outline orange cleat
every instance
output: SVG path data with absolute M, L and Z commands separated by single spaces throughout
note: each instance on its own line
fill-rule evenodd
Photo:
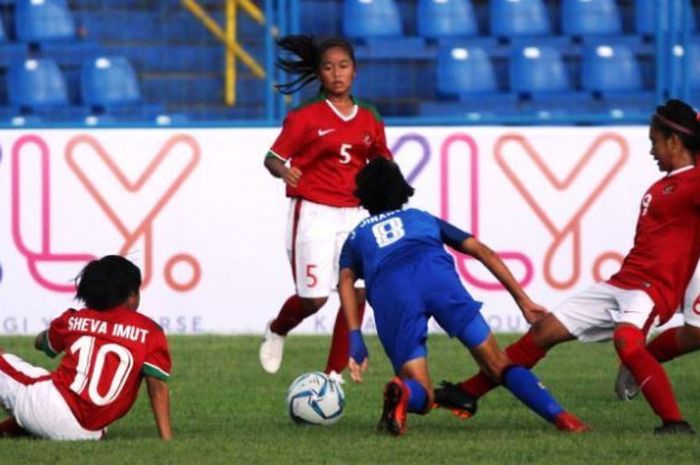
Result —
M 409 392 L 402 380 L 398 377 L 394 377 L 390 382 L 386 384 L 384 391 L 384 402 L 382 415 L 376 429 L 381 432 L 384 431 L 396 436 L 404 435 L 406 431 L 407 412 L 409 396 Z
M 558 430 L 571 433 L 581 433 L 585 432 L 590 431 L 590 428 L 576 416 L 568 412 L 565 411 L 557 415 L 555 419 L 555 425 Z

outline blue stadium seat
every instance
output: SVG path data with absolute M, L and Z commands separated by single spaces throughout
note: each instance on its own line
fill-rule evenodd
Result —
M 572 36 L 605 35 L 622 34 L 622 24 L 621 15 L 616 0 L 564 0 L 562 6 L 562 30 L 564 34 Z
M 582 87 L 586 90 L 603 95 L 623 92 L 633 92 L 643 90 L 641 72 L 639 64 L 631 49 L 623 45 L 600 45 L 592 47 L 588 47 L 583 51 L 582 74 Z
M 90 106 L 105 109 L 122 106 L 126 106 L 140 103 L 141 95 L 137 76 L 130 62 L 124 56 L 101 56 L 84 63 L 81 70 L 81 96 L 84 103 Z
M 39 42 L 61 40 L 71 40 L 75 38 L 76 29 L 72 14 L 65 0 L 18 0 L 16 5 L 15 16 L 16 31 L 18 39 L 25 42 Z
M 343 6 L 342 25 L 342 29 L 345 36 L 351 39 L 360 40 L 371 38 L 388 37 L 399 37 L 403 35 L 403 28 L 398 6 L 394 0 L 345 0 Z
M 10 67 L 8 78 L 8 91 L 10 104 L 23 108 L 35 109 L 45 107 L 68 105 L 66 81 L 56 62 L 48 58 L 30 59 L 23 62 L 17 63 Z
M 547 46 L 527 46 L 517 48 L 511 53 L 509 71 L 510 90 L 519 94 L 525 94 L 533 97 L 542 94 L 561 94 L 573 90 L 562 56 L 558 49 Z
M 675 9 L 675 16 L 671 19 L 673 25 L 680 25 L 684 19 L 687 23 L 690 31 L 695 31 L 696 27 L 693 8 L 690 0 L 670 0 L 666 3 L 666 7 L 657 9 L 658 0 L 636 0 L 635 5 L 635 29 L 637 33 L 644 35 L 653 35 L 656 31 L 657 18 L 660 17 L 662 29 L 668 27 L 669 16 L 672 2 Z M 685 9 L 685 15 L 682 14 Z
M 552 31 L 547 8 L 542 0 L 493 0 L 489 2 L 490 10 L 490 23 L 491 35 L 498 37 L 506 38 L 549 35 Z
M 430 39 L 434 39 L 450 37 L 464 37 L 475 36 L 479 34 L 475 13 L 471 0 L 419 0 L 417 11 L 417 31 L 420 36 Z
M 478 47 L 455 47 L 441 47 L 438 53 L 437 74 L 437 90 L 439 94 L 453 96 L 464 94 L 493 93 L 498 92 L 498 87 L 492 63 L 486 51 Z

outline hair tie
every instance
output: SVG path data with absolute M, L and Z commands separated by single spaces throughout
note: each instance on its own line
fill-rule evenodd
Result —
M 654 116 L 656 118 L 664 124 L 670 128 L 678 132 L 691 136 L 695 135 L 693 131 L 681 125 L 676 123 L 665 117 L 661 115 L 657 112 Z

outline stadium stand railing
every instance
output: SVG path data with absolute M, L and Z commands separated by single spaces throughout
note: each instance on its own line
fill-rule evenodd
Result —
M 274 65 L 274 38 L 291 33 L 307 33 L 319 37 L 343 35 L 355 43 L 359 69 L 354 93 L 374 103 L 390 124 L 644 124 L 653 106 L 672 96 L 694 101 L 700 94 L 699 61 L 700 43 L 696 21 L 700 6 L 691 0 L 488 0 L 0 0 L 0 125 L 7 126 L 21 120 L 26 124 L 146 124 L 277 125 L 288 109 L 317 90 L 313 87 L 291 99 L 274 93 L 273 84 L 287 79 Z M 14 73 L 30 60 L 43 63 L 43 59 L 53 60 L 65 83 L 66 102 L 55 105 L 19 104 Z M 129 80 L 139 97 L 122 104 L 97 104 L 85 70 L 100 57 L 117 57 L 133 67 Z M 258 74 L 244 60 L 232 58 L 237 46 L 254 62 L 262 65 Z M 212 23 L 207 25 L 187 5 L 195 4 Z M 261 12 L 263 25 L 245 11 L 255 7 Z M 231 98 L 230 80 L 235 77 L 235 99 Z

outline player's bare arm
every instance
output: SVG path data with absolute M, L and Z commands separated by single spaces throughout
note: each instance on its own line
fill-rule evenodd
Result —
M 342 308 L 345 315 L 349 332 L 351 333 L 355 331 L 359 332 L 360 328 L 360 322 L 358 314 L 358 309 L 357 294 L 354 285 L 357 278 L 354 272 L 349 268 L 344 268 L 340 270 L 338 290 Z M 368 358 L 365 354 L 363 360 L 356 360 L 353 356 L 353 351 L 351 347 L 349 361 L 348 366 L 352 380 L 356 382 L 363 382 L 362 374 L 368 367 Z M 354 345 L 351 339 L 351 346 Z
M 35 338 L 34 342 L 34 346 L 36 350 L 43 351 L 43 341 L 45 340 L 46 334 L 46 330 L 40 332 Z
M 531 324 L 535 322 L 548 313 L 544 307 L 532 301 L 522 288 L 503 261 L 498 256 L 493 250 L 473 237 L 469 237 L 461 243 L 460 251 L 469 255 L 477 259 L 492 273 L 511 295 L 521 310 L 526 321 Z
M 292 187 L 297 187 L 302 174 L 301 170 L 295 167 L 288 167 L 284 161 L 279 158 L 272 156 L 265 157 L 264 165 L 273 176 L 281 179 L 288 185 Z
M 170 417 L 170 413 L 169 390 L 167 384 L 163 381 L 150 376 L 145 377 L 149 397 L 156 424 L 161 438 L 165 441 L 172 439 L 172 435 Z

